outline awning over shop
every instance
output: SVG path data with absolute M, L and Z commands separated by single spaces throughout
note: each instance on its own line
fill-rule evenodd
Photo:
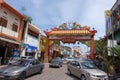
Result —
M 29 45 L 28 43 L 26 47 L 26 52 L 35 52 L 37 49 L 37 47 Z

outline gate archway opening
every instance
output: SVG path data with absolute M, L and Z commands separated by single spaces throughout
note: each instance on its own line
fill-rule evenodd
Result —
M 50 30 L 51 31 L 45 30 L 44 32 L 46 35 L 47 36 L 46 41 L 46 45 L 45 56 L 48 57 L 49 55 L 49 44 L 50 40 L 54 40 L 61 41 L 64 43 L 75 43 L 77 41 L 90 41 L 90 58 L 93 59 L 94 59 L 94 37 L 96 32 L 97 34 L 97 30 L 93 29 L 95 28 L 91 29 L 89 28 L 91 27 L 85 26 L 81 26 L 81 25 L 74 22 L 71 26 L 66 24 L 66 23 L 61 24 L 59 27 L 55 27 Z

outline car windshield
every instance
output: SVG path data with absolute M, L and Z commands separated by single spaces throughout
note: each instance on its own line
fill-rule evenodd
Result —
M 94 65 L 95 64 L 89 61 L 84 61 L 86 62 L 81 62 L 81 64 L 82 68 L 87 69 L 95 69 L 98 68 Z
M 51 63 L 60 62 L 63 60 L 59 58 L 56 58 L 51 61 L 53 62 Z
M 56 59 L 53 59 L 52 62 L 58 62 L 60 60 Z
M 66 59 L 73 59 L 73 57 L 69 57 Z
M 15 66 L 26 66 L 30 63 L 29 62 L 28 60 L 19 60 L 15 62 L 10 64 L 10 65 Z

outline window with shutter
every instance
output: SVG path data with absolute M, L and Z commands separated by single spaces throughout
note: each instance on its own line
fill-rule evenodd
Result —
M 14 24 L 12 26 L 12 30 L 16 32 L 17 32 L 18 28 L 18 25 Z
M 0 18 L 0 25 L 3 27 L 7 27 L 7 22 L 8 22 L 5 18 L 1 17 Z

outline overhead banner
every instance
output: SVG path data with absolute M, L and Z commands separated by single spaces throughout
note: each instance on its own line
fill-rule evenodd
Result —
M 105 13 L 105 18 L 106 22 L 105 20 L 106 28 L 106 35 L 108 35 L 112 34 L 113 30 L 112 31 L 111 18 L 111 11 L 110 10 L 106 10 Z

